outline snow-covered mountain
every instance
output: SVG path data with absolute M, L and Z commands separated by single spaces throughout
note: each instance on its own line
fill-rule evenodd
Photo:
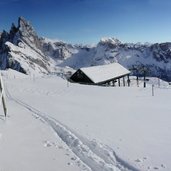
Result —
M 124 66 L 129 69 L 134 67 L 135 68 L 139 68 L 137 69 L 144 67 L 148 70 L 147 74 L 151 76 L 155 76 L 163 78 L 169 80 L 171 79 L 171 73 L 170 75 L 171 67 L 171 43 L 165 43 L 147 44 L 149 43 L 144 44 L 136 43 L 138 44 L 125 43 L 121 43 L 119 40 L 111 38 L 107 38 L 109 39 L 102 39 L 98 44 L 95 51 L 96 51 L 93 59 L 93 63 L 94 65 L 114 62 L 118 62 Z
M 9 33 L 5 31 L 2 32 L 0 40 L 0 63 L 1 69 L 11 68 L 19 71 L 25 73 L 30 74 L 34 72 L 37 73 L 46 73 L 50 72 L 53 67 L 50 63 L 50 59 L 43 54 L 40 49 L 40 43 L 39 38 L 33 28 L 25 19 L 20 17 L 18 20 L 18 24 L 17 28 L 14 24 L 12 24 L 11 29 Z
M 127 68 L 139 68 L 146 67 L 148 70 L 148 75 L 153 76 L 157 76 L 163 78 L 167 80 L 171 80 L 171 43 L 142 44 L 122 43 L 118 39 L 112 38 L 105 38 L 101 39 L 99 43 L 95 46 L 83 45 L 74 45 L 60 41 L 56 41 L 45 38 L 39 37 L 35 31 L 31 24 L 22 17 L 18 18 L 18 27 L 12 24 L 10 32 L 3 31 L 0 35 L 0 68 L 2 69 L 11 68 L 27 74 L 41 74 L 45 73 L 56 72 L 57 66 L 62 67 L 68 66 L 76 69 L 82 67 L 94 65 L 101 65 L 114 62 L 118 62 Z

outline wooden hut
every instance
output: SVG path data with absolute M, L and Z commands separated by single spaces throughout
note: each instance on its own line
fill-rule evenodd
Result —
M 87 67 L 78 69 L 70 78 L 70 81 L 80 83 L 87 84 L 102 85 L 106 85 L 115 86 L 117 83 L 119 87 L 120 86 L 122 85 L 124 86 L 128 85 L 128 87 L 130 82 L 129 77 L 130 71 L 128 70 L 118 63 L 112 63 L 112 64 L 96 66 Z

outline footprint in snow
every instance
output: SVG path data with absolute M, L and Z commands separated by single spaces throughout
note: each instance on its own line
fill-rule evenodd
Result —
M 150 167 L 150 166 L 148 166 L 147 168 L 149 171 Z
M 163 168 L 166 168 L 164 164 L 161 164 L 162 169 Z
M 63 146 L 58 146 L 59 149 L 64 149 Z
M 153 169 L 158 170 L 160 168 L 156 167 L 153 167 Z
M 136 159 L 135 162 L 139 162 L 138 163 L 143 161 L 140 159 Z
M 147 157 L 143 157 L 143 160 L 147 160 Z
M 155 170 L 159 170 L 160 168 L 155 166 L 155 167 L 152 168 Z M 159 165 L 161 166 L 161 168 L 166 168 L 163 164 Z M 147 169 L 149 170 L 153 167 L 150 167 L 149 165 Z
M 80 161 L 77 161 L 77 164 L 80 168 L 81 164 Z
M 36 118 L 34 119 L 40 119 L 40 117 L 38 116 L 32 115 Z
M 70 162 L 66 163 L 69 165 L 73 165 L 74 164 Z
M 71 160 L 76 160 L 76 157 L 71 157 Z
M 51 147 L 52 145 L 52 143 L 48 141 L 45 141 L 44 143 L 44 147 Z

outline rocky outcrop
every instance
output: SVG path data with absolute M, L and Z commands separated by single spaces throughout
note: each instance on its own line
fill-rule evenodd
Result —
M 75 46 L 74 46 L 70 44 L 65 43 L 61 41 L 54 41 L 44 38 L 40 38 L 41 44 L 41 49 L 42 51 L 45 55 L 50 57 L 56 59 L 64 60 L 72 56 L 72 52 L 75 50 Z
M 0 68 L 2 69 L 11 68 L 19 71 L 25 73 L 29 74 L 35 70 L 39 73 L 47 73 L 51 70 L 49 67 L 50 65 L 48 60 L 46 56 L 42 53 L 41 48 L 41 42 L 39 38 L 31 25 L 23 17 L 19 17 L 18 22 L 18 26 L 16 26 L 13 23 L 9 32 L 3 31 L 1 35 L 0 42 Z M 36 69 L 38 66 L 38 70 Z

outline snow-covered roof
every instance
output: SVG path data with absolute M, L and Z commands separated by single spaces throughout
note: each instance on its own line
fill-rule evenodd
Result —
M 80 70 L 85 74 L 95 83 L 97 83 L 104 82 L 104 81 L 116 78 L 126 75 L 130 73 L 131 72 L 118 63 L 112 63 L 112 64 L 96 66 L 81 68 Z

